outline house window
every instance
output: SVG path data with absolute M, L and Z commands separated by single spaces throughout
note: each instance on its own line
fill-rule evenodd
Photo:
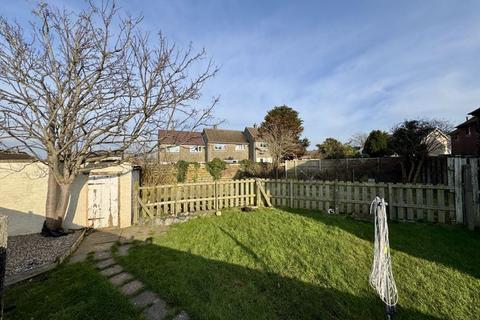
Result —
M 471 127 L 467 127 L 466 130 L 466 135 L 470 135 L 471 133 Z
M 235 150 L 238 151 L 242 151 L 246 150 L 246 145 L 241 144 L 237 144 L 235 147 Z
M 190 152 L 193 153 L 199 153 L 203 151 L 203 146 L 191 146 L 190 148 Z
M 260 148 L 268 148 L 268 144 L 263 142 L 262 142 L 258 145 L 260 145 Z
M 215 150 L 218 151 L 225 150 L 226 148 L 225 144 L 215 144 L 214 147 Z
M 166 148 L 166 152 L 173 153 L 179 153 L 180 151 L 180 146 L 170 146 Z

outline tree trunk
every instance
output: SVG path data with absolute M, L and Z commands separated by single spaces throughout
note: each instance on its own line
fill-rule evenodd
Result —
M 66 214 L 67 209 L 68 207 L 70 196 L 70 190 L 71 184 L 60 184 L 60 190 L 59 197 L 56 209 L 56 213 L 58 224 L 59 222 L 59 227 L 61 227 Z
M 423 165 L 424 161 L 424 158 L 422 158 L 417 165 L 417 166 L 414 177 L 413 176 L 413 181 L 411 182 L 416 183 L 417 183 L 419 175 L 420 175 L 421 169 Z
M 59 223 L 56 210 L 57 205 L 58 201 L 58 196 L 59 186 L 54 176 L 52 168 L 49 170 L 48 185 L 47 193 L 46 208 L 46 225 L 48 229 L 53 230 L 58 230 L 61 226 L 61 222 Z
M 61 229 L 64 218 L 66 214 L 70 196 L 70 190 L 71 184 L 59 184 L 54 176 L 52 170 L 49 171 L 48 185 L 46 205 L 46 227 L 50 230 L 57 230 Z

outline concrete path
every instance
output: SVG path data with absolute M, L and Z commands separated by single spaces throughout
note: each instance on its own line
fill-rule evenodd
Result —
M 167 227 L 160 226 L 156 227 L 143 227 L 133 227 L 121 229 L 103 230 L 93 232 L 86 237 L 77 250 L 70 258 L 69 263 L 73 263 L 85 261 L 89 254 L 93 254 L 96 267 L 103 276 L 107 277 L 110 282 L 119 289 L 122 294 L 128 297 L 134 306 L 143 310 L 145 317 L 150 320 L 161 320 L 174 311 L 154 291 L 146 290 L 143 283 L 127 272 L 116 262 L 115 257 L 112 253 L 112 248 L 114 244 L 119 244 L 117 256 L 126 256 L 134 240 L 148 242 L 152 235 L 157 235 L 166 231 Z M 188 320 L 190 316 L 184 311 L 182 311 L 173 318 L 176 320 Z

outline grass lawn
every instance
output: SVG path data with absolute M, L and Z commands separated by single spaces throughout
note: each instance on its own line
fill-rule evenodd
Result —
M 198 219 L 174 226 L 165 234 L 154 238 L 152 244 L 134 246 L 127 257 L 121 258 L 121 264 L 169 302 L 187 311 L 192 318 L 209 319 L 384 319 L 383 306 L 369 285 L 368 280 L 373 254 L 373 227 L 370 223 L 353 220 L 344 216 L 322 214 L 317 212 L 270 209 L 262 209 L 247 214 L 236 210 L 225 211 L 222 216 Z M 480 235 L 455 226 L 390 223 L 390 242 L 392 247 L 393 269 L 399 292 L 398 319 L 475 319 L 480 313 Z
M 43 275 L 32 281 L 18 285 L 6 291 L 5 300 L 5 319 L 63 319 L 67 320 L 94 319 L 102 320 L 107 319 L 123 320 L 134 319 L 143 319 L 139 311 L 134 308 L 127 299 L 123 296 L 102 276 L 88 263 L 78 263 L 73 265 L 64 265 L 53 271 Z

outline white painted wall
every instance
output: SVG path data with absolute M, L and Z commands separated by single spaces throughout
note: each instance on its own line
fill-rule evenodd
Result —
M 44 164 L 14 161 L 0 161 L 0 213 L 8 215 L 8 231 L 9 235 L 27 234 L 40 232 L 45 216 L 45 209 L 48 181 L 48 170 Z M 133 170 L 131 166 L 126 164 L 106 168 L 91 170 L 97 173 L 117 174 L 119 178 L 119 224 L 121 228 L 130 226 L 132 221 L 133 191 L 133 183 L 138 177 L 138 172 Z M 79 175 L 72 185 L 71 196 L 64 223 L 65 228 L 76 229 L 88 226 L 88 218 L 87 214 L 88 206 L 88 173 Z

